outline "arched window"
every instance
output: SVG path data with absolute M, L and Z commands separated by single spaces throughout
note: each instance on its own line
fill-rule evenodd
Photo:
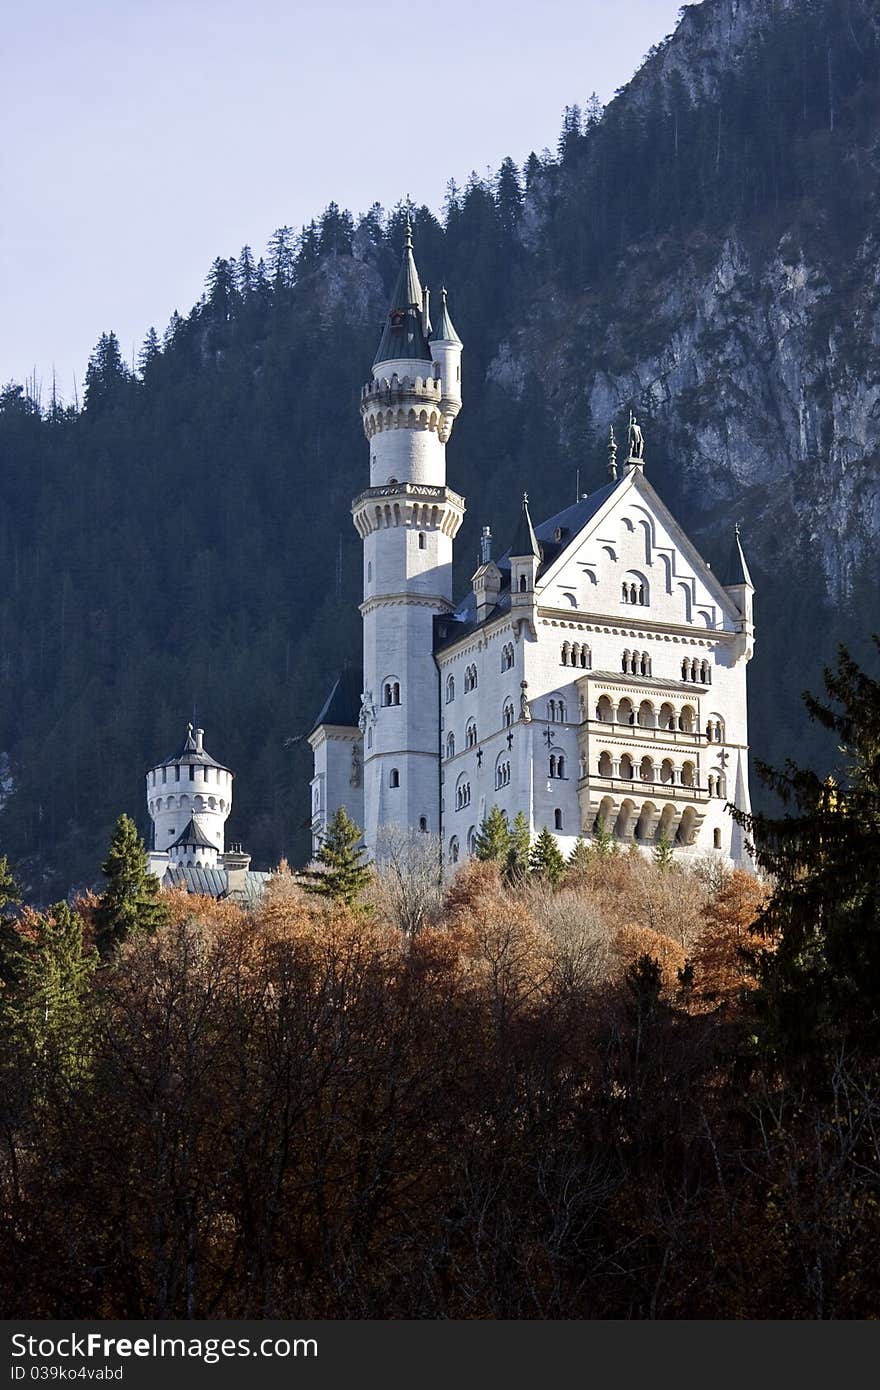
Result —
M 424 815 L 419 818 L 419 833 L 427 833 L 428 827 L 427 819 Z
M 720 828 L 715 828 L 713 832 L 713 846 L 716 850 L 721 849 L 721 832 Z
M 609 723 L 613 722 L 613 707 L 610 698 L 606 695 L 602 695 L 599 699 L 596 706 L 596 718 L 601 722 L 605 722 Z
M 667 701 L 661 705 L 658 718 L 658 725 L 661 729 L 670 730 L 675 728 L 675 717 L 673 707 Z
M 679 718 L 679 730 L 685 733 L 692 734 L 695 732 L 695 714 L 693 708 L 686 704 L 682 709 Z
M 629 698 L 625 697 L 619 704 L 617 712 L 617 722 L 626 725 L 635 725 L 635 715 L 632 703 Z
M 398 788 L 400 784 L 399 777 L 399 770 L 396 768 L 392 768 L 389 773 L 389 788 Z
M 579 664 L 582 669 L 588 669 L 590 665 L 590 652 L 589 648 L 586 644 L 582 644 L 581 648 Z
M 599 776 L 603 778 L 611 778 L 613 775 L 613 762 L 611 754 L 607 751 L 603 751 L 600 755 L 598 763 L 598 768 Z
M 662 761 L 660 772 L 660 779 L 661 783 L 669 785 L 674 782 L 674 766 L 671 760 L 667 758 Z
M 505 644 L 502 649 L 501 667 L 502 671 L 512 669 L 514 665 L 514 649 L 512 644 Z
M 554 810 L 554 829 L 558 832 L 563 831 L 563 818 L 562 811 L 559 807 Z
M 450 732 L 447 737 L 446 744 L 446 756 L 448 760 L 455 756 L 455 742 L 454 733 Z
M 630 663 L 630 653 L 629 648 L 623 651 L 622 660 L 622 671 L 625 673 L 629 673 Z
M 689 664 L 686 658 L 682 661 L 681 670 L 682 680 L 687 682 L 689 673 Z
M 683 763 L 681 771 L 681 786 L 692 788 L 695 784 L 695 773 L 694 764 L 690 762 Z
M 514 722 L 514 707 L 512 701 L 508 699 L 505 702 L 503 708 L 503 723 L 505 727 L 511 727 Z
M 400 706 L 400 683 L 394 678 L 389 678 L 383 683 L 382 694 L 382 702 L 383 706 Z
M 495 784 L 496 790 L 509 785 L 511 773 L 510 762 L 506 755 L 501 754 L 496 761 L 495 774 Z
M 467 724 L 465 733 L 466 741 L 466 747 L 471 748 L 475 747 L 477 743 L 477 728 L 476 724 L 473 720 L 469 720 Z
M 690 678 L 692 683 L 696 683 L 699 679 L 699 664 L 696 659 L 693 659 L 691 663 L 691 669 Z
M 705 660 L 701 661 L 700 674 L 700 679 L 703 684 L 707 684 L 711 683 L 711 675 L 709 662 Z
M 650 728 L 655 726 L 655 719 L 654 708 L 652 704 L 649 700 L 643 700 L 639 706 L 637 723 L 641 727 Z
M 426 537 L 425 533 L 420 532 L 418 539 L 418 548 L 424 550 L 426 547 Z
M 372 749 L 373 745 L 373 729 L 371 725 L 367 732 L 367 745 L 368 749 Z
M 459 842 L 457 837 L 453 836 L 450 840 L 449 845 L 449 859 L 452 864 L 457 864 L 459 859 Z
M 632 759 L 628 754 L 623 754 L 620 760 L 620 777 L 626 780 L 632 780 L 634 775 L 634 769 Z
M 455 682 L 454 675 L 449 674 L 446 681 L 446 702 L 448 703 L 453 701 L 455 697 Z
M 640 780 L 648 782 L 654 782 L 654 767 L 652 759 L 646 755 L 641 761 L 639 770 Z
M 622 585 L 622 602 L 626 604 L 629 602 L 629 588 L 625 581 Z
M 475 665 L 471 665 L 466 668 L 464 682 L 464 691 L 467 693 L 477 688 L 477 669 Z
M 561 664 L 567 666 L 570 660 L 571 644 L 566 641 L 563 645 L 561 651 Z
M 651 662 L 649 654 L 646 652 L 641 653 L 640 674 L 643 676 L 649 676 L 651 673 Z
M 468 829 L 467 838 L 467 846 L 468 852 L 471 857 L 475 856 L 476 852 L 477 832 L 476 827 L 472 826 Z
M 459 810 L 470 804 L 471 796 L 471 790 L 469 781 L 466 775 L 462 774 L 459 778 L 456 787 L 456 809 Z
M 519 579 L 519 592 L 527 592 L 527 578 L 525 574 L 522 574 Z

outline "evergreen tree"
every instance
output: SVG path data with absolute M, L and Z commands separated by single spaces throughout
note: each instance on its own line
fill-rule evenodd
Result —
M 364 861 L 365 850 L 361 842 L 361 830 L 347 814 L 343 806 L 335 813 L 316 856 L 317 863 L 323 868 L 307 872 L 307 891 L 323 896 L 352 908 L 357 906 L 361 894 L 370 880 L 372 872 L 370 865 Z
M 565 869 L 565 862 L 555 836 L 546 826 L 537 838 L 530 854 L 530 868 L 535 877 L 545 881 L 555 888 L 562 880 Z
M 295 255 L 293 230 L 286 225 L 277 229 L 270 238 L 267 249 L 268 271 L 273 290 L 280 291 L 291 289 L 295 278 Z
M 86 372 L 84 407 L 94 415 L 117 397 L 120 391 L 129 381 L 130 375 L 123 360 L 116 334 L 112 332 L 102 333 L 90 358 Z
M 107 857 L 101 869 L 108 882 L 95 911 L 96 937 L 101 954 L 106 956 L 133 932 L 153 932 L 166 918 L 166 908 L 159 898 L 159 881 L 148 870 L 146 853 L 133 821 L 124 813 L 118 818 Z
M 505 866 L 511 846 L 511 834 L 506 818 L 498 806 L 494 804 L 489 814 L 482 823 L 476 839 L 475 850 L 476 858 L 482 861 L 495 861 Z
M 248 301 L 258 288 L 258 278 L 252 251 L 249 245 L 245 244 L 241 249 L 236 265 L 235 284 L 238 293 L 242 300 Z
M 151 327 L 146 335 L 138 357 L 138 365 L 142 379 L 145 379 L 155 363 L 161 357 L 161 347 L 155 327 Z
M 810 716 L 835 734 L 845 761 L 839 781 L 788 762 L 780 772 L 758 764 L 759 774 L 795 813 L 777 817 L 731 810 L 734 818 L 754 839 L 758 864 L 774 879 L 774 892 L 757 919 L 755 931 L 767 942 L 754 955 L 769 1032 L 768 1042 L 802 1053 L 843 1040 L 876 1043 L 880 1038 L 880 683 L 860 669 L 845 647 L 840 647 L 838 669 L 824 671 L 828 704 L 807 693 L 803 698 Z
M 603 818 L 595 827 L 592 838 L 594 851 L 601 859 L 616 853 L 617 847 L 613 832 L 608 827 Z
M 509 832 L 509 845 L 505 862 L 504 876 L 507 883 L 512 886 L 520 886 L 529 874 L 529 862 L 531 846 L 531 837 L 528 822 L 524 812 L 519 811 Z
M 589 868 L 592 856 L 590 848 L 582 836 L 579 836 L 569 856 L 566 866 L 566 874 L 576 878 L 586 872 Z
M 18 1044 L 44 1064 L 51 1062 L 57 1072 L 68 1079 L 82 1067 L 86 1032 L 86 1000 L 98 957 L 94 948 L 84 944 L 84 925 L 80 916 L 65 902 L 59 902 L 43 914 L 26 912 L 18 925 L 18 946 L 15 975 L 4 1020 Z
M 521 214 L 522 198 L 522 189 L 516 163 L 508 156 L 503 161 L 498 172 L 495 185 L 495 193 L 500 224 L 503 236 L 509 242 L 513 237 Z
M 664 832 L 653 848 L 652 856 L 655 863 L 660 869 L 665 871 L 671 869 L 674 864 L 674 852 L 672 843 Z

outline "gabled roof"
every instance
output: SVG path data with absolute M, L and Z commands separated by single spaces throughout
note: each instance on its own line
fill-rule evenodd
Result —
M 312 732 L 324 724 L 348 728 L 356 728 L 360 714 L 361 694 L 363 687 L 363 677 L 360 668 L 346 667 L 334 683 L 323 706 L 314 723 Z
M 199 866 L 186 867 L 172 864 L 166 870 L 162 881 L 164 886 L 185 888 L 188 893 L 217 898 L 226 898 L 245 907 L 254 906 L 259 900 L 271 876 L 269 872 L 248 870 L 244 876 L 243 888 L 230 891 L 227 872 L 224 868 Z
M 191 818 L 181 835 L 173 842 L 170 848 L 189 846 L 198 847 L 204 847 L 216 850 L 217 846 L 207 836 L 200 826 Z
M 377 352 L 373 362 L 374 367 L 386 360 L 411 359 L 430 362 L 432 360 L 422 316 L 423 294 L 413 254 L 411 227 L 407 218 L 404 255 L 391 297 L 391 302 Z

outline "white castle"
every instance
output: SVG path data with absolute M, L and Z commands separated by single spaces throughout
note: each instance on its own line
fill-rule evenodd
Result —
M 480 825 L 496 804 L 510 821 L 522 811 L 534 836 L 548 826 L 565 852 L 602 825 L 620 840 L 649 848 L 665 839 L 684 857 L 711 850 L 735 864 L 748 862 L 744 838 L 725 806 L 749 810 L 746 668 L 754 647 L 753 588 L 737 529 L 726 574 L 717 576 L 700 556 L 646 479 L 643 434 L 631 414 L 625 459 L 619 471 L 612 429 L 608 484 L 534 527 L 526 498 L 509 550 L 495 560 L 487 527 L 470 593 L 456 607 L 452 592 L 453 543 L 465 513 L 464 498 L 446 486 L 446 446 L 461 406 L 461 341 L 453 326 L 443 290 L 437 324 L 431 328 L 428 291 L 420 286 L 408 223 L 406 248 L 370 379 L 362 391 L 361 413 L 370 451 L 370 484 L 351 504 L 354 523 L 363 542 L 363 675 L 348 670 L 338 679 L 309 737 L 314 756 L 311 821 L 314 850 L 340 805 L 363 827 L 366 848 L 375 854 L 385 825 L 439 835 L 448 867 L 472 854 Z
M 152 848 L 148 852 L 148 868 L 164 886 L 184 887 L 191 892 L 217 897 L 229 897 L 245 903 L 256 901 L 263 889 L 268 873 L 250 870 L 250 855 L 238 844 L 225 849 L 225 827 L 232 808 L 234 773 L 210 755 L 204 746 L 204 731 L 188 723 L 185 740 L 178 752 L 153 767 L 146 775 L 147 808 L 152 825 Z

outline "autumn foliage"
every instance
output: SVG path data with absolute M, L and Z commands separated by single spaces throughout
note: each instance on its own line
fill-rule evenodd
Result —
M 381 891 L 360 911 L 305 892 L 286 869 L 274 876 L 258 913 L 169 892 L 159 927 L 132 935 L 66 994 L 65 1048 L 40 1049 L 39 1020 L 4 1021 L 0 1118 L 0 1296 L 6 1317 L 280 1318 L 863 1317 L 877 1312 L 877 1159 L 869 1140 L 880 1120 L 880 1097 L 871 1071 L 839 1057 L 810 1096 L 757 1066 L 749 1054 L 747 937 L 765 890 L 749 874 L 666 870 L 633 853 L 591 859 L 556 888 L 540 879 L 511 887 L 493 862 L 463 866 L 415 932 L 383 916 Z M 87 951 L 95 903 L 84 902 L 80 936 L 64 925 L 66 949 Z M 38 944 L 48 931 L 26 914 L 20 929 Z

